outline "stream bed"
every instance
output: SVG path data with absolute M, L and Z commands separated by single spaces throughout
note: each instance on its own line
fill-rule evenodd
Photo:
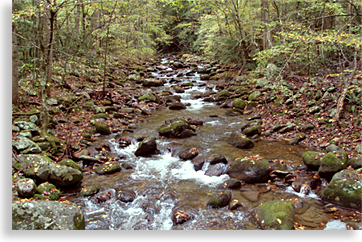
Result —
M 99 175 L 93 172 L 86 173 L 82 182 L 83 187 L 94 185 L 102 186 L 100 193 L 106 193 L 112 198 L 99 204 L 91 197 L 74 196 L 70 197 L 70 201 L 80 206 L 86 218 L 86 229 L 91 230 L 204 230 L 208 229 L 225 230 L 255 230 L 260 229 L 253 219 L 252 214 L 253 209 L 261 203 L 272 200 L 291 200 L 298 209 L 296 214 L 298 224 L 306 229 L 324 229 L 321 224 L 332 226 L 340 226 L 341 221 L 333 219 L 332 215 L 323 211 L 325 203 L 312 191 L 307 194 L 295 192 L 291 186 L 287 186 L 276 181 L 270 181 L 265 183 L 243 184 L 241 188 L 232 190 L 232 199 L 237 199 L 242 206 L 232 211 L 227 207 L 217 209 L 208 207 L 207 203 L 211 195 L 225 190 L 224 182 L 230 178 L 226 173 L 219 175 L 206 174 L 210 164 L 205 162 L 200 169 L 196 171 L 192 160 L 182 160 L 176 154 L 181 150 L 196 148 L 199 153 L 198 157 L 209 157 L 213 155 L 223 155 L 228 162 L 224 169 L 234 160 L 239 157 L 258 155 L 268 160 L 280 161 L 276 168 L 293 170 L 303 167 L 302 153 L 310 149 L 300 145 L 290 145 L 285 141 L 272 141 L 260 138 L 253 140 L 255 146 L 251 149 L 239 149 L 227 143 L 227 137 L 234 131 L 240 130 L 240 126 L 247 122 L 248 115 L 230 116 L 225 115 L 226 110 L 211 102 L 205 102 L 200 96 L 206 91 L 215 90 L 215 86 L 209 81 L 200 80 L 200 74 L 187 75 L 187 70 L 172 70 L 167 59 L 163 59 L 161 64 L 167 67 L 168 72 L 155 71 L 151 74 L 156 78 L 164 79 L 166 84 L 157 90 L 172 90 L 172 84 L 170 80 L 177 81 L 177 85 L 190 82 L 194 85 L 186 88 L 184 93 L 177 93 L 181 98 L 181 102 L 187 104 L 187 108 L 182 110 L 171 110 L 167 108 L 156 110 L 143 122 L 137 123 L 133 133 L 123 134 L 123 137 L 133 138 L 131 144 L 126 147 L 120 147 L 117 141 L 119 134 L 113 134 L 106 136 L 101 136 L 92 146 L 107 142 L 113 154 L 119 158 L 119 162 L 129 164 L 133 169 L 124 169 L 120 172 L 107 175 Z M 166 120 L 179 117 L 191 117 L 204 121 L 197 131 L 197 135 L 185 139 L 167 138 L 161 138 L 158 133 L 158 129 Z M 134 154 L 140 143 L 137 137 L 152 136 L 157 137 L 157 145 L 158 153 L 150 156 L 142 157 Z M 132 191 L 135 199 L 131 202 L 123 202 L 117 199 L 116 195 L 119 190 Z M 174 223 L 173 218 L 177 212 L 184 212 L 188 214 L 187 220 L 180 224 Z

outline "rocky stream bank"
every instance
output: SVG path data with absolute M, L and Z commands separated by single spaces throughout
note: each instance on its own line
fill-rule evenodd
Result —
M 341 91 L 331 80 L 314 81 L 297 78 L 278 82 L 274 81 L 279 72 L 273 64 L 260 71 L 260 76 L 237 75 L 236 66 L 228 66 L 196 56 L 184 55 L 180 56 L 167 56 L 133 68 L 124 80 L 117 79 L 117 69 L 110 76 L 107 87 L 108 99 L 98 99 L 100 91 L 95 91 L 96 77 L 89 76 L 82 82 L 67 82 L 67 89 L 47 101 L 47 113 L 40 107 L 29 106 L 27 112 L 13 112 L 13 157 L 12 161 L 13 199 L 13 229 L 296 229 L 361 229 L 362 189 L 362 152 L 361 135 L 362 118 L 354 112 L 361 103 L 362 93 L 354 89 L 356 100 L 347 100 L 343 116 L 338 124 L 330 122 L 336 112 L 335 107 Z M 133 223 L 126 226 L 122 216 L 135 217 Z M 49 120 L 49 128 L 45 131 L 42 127 L 44 120 Z M 122 210 L 134 213 L 116 216 Z M 168 224 L 158 224 L 158 220 L 165 220 Z M 187 179 L 187 173 L 195 175 Z M 284 151 L 276 156 L 280 149 Z

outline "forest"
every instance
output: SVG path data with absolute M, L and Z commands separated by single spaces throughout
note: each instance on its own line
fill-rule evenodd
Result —
M 361 230 L 362 172 L 362 2 L 358 0 L 12 0 L 12 229 L 84 229 L 155 230 L 232 229 L 237 230 L 274 229 L 301 230 L 330 229 Z M 29 207 L 38 210 L 37 216 L 29 212 Z M 35 222 L 29 222 L 28 216 L 36 216 Z M 60 219 L 65 210 L 66 220 Z

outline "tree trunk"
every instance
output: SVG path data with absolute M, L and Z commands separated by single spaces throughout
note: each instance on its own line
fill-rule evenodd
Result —
M 14 106 L 18 106 L 19 104 L 19 97 L 18 84 L 19 80 L 18 63 L 18 53 L 16 39 L 15 31 L 16 27 L 14 21 L 12 24 L 12 103 Z
M 270 48 L 271 46 L 271 35 L 269 30 L 267 26 L 265 25 L 269 24 L 270 19 L 269 14 L 269 4 L 268 0 L 262 0 L 261 3 L 261 19 L 264 24 L 265 24 L 263 36 L 262 41 L 262 49 L 265 50 Z

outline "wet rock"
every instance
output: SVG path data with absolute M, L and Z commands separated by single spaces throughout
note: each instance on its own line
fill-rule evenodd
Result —
M 255 208 L 254 212 L 254 216 L 258 224 L 262 229 L 275 230 L 290 230 L 294 227 L 295 208 L 292 203 L 288 201 L 273 200 L 264 203 Z
M 240 207 L 242 207 L 242 204 L 237 200 L 235 199 L 231 201 L 229 205 L 229 210 L 235 210 Z
M 225 164 L 221 163 L 218 163 L 214 165 L 210 165 L 207 170 L 206 169 L 205 175 L 210 176 L 219 176 L 225 174 L 225 173 L 227 170 L 227 166 Z
M 227 179 L 229 180 L 225 181 L 224 186 L 225 188 L 232 189 L 237 189 L 241 188 L 241 184 L 240 180 L 234 178 L 230 178 L 232 179 Z
M 91 196 L 99 192 L 101 188 L 99 185 L 90 185 L 92 186 L 83 187 L 80 192 L 80 195 L 85 196 Z
M 156 139 L 155 137 L 149 137 L 147 138 L 141 142 L 138 148 L 135 153 L 136 156 L 143 156 L 150 155 L 154 154 L 157 150 L 157 146 Z
M 188 206 L 175 206 L 172 210 L 172 219 L 173 225 L 181 224 L 191 220 L 194 219 L 196 213 L 193 208 L 189 208 Z
M 228 205 L 231 199 L 232 195 L 231 191 L 227 190 L 224 191 L 217 194 L 212 195 L 212 196 L 209 200 L 207 204 L 207 205 L 212 207 L 213 208 L 219 208 L 224 207 Z
M 204 121 L 198 118 L 187 118 L 187 123 L 190 125 L 198 125 L 196 126 L 200 125 L 203 125 Z
M 256 134 L 256 135 L 260 135 L 262 131 L 262 129 L 261 125 L 254 125 L 256 126 L 252 126 L 245 128 L 242 132 L 242 133 L 248 136 L 252 136 Z
M 205 157 L 200 157 L 198 156 L 193 159 L 192 158 L 193 167 L 194 165 L 194 170 L 197 171 L 201 170 L 205 162 Z
M 58 200 L 59 198 L 61 193 L 60 192 L 58 189 L 56 189 L 55 185 L 52 184 L 48 182 L 47 182 L 39 184 L 36 190 L 36 194 L 34 194 L 34 197 L 37 198 L 41 199 Z
M 80 171 L 82 171 L 82 169 L 80 165 L 75 162 L 71 159 L 67 158 L 62 159 L 59 163 L 58 161 L 58 164 L 68 166 L 66 167 L 70 167 L 76 169 Z
M 169 109 L 174 110 L 179 110 L 186 109 L 186 105 L 178 101 L 174 100 L 169 107 Z
M 306 138 L 306 134 L 304 133 L 298 133 L 300 134 L 296 134 L 289 142 L 290 145 L 294 145 L 298 144 L 298 143 Z
M 252 160 L 244 158 L 238 158 L 233 161 L 233 162 L 228 169 L 227 173 L 231 178 L 235 178 L 239 180 L 243 181 L 247 183 L 266 182 L 269 178 L 269 174 L 272 170 L 271 166 L 270 166 L 268 161 L 265 159 L 256 160 Z
M 127 203 L 129 202 L 133 202 L 136 197 L 136 193 L 132 190 L 121 190 L 117 192 L 117 199 L 123 202 Z
M 339 150 L 339 151 L 330 152 L 323 156 L 320 167 L 319 166 L 318 172 L 321 177 L 325 177 L 329 178 L 331 177 L 337 172 L 348 167 L 348 162 L 347 164 L 348 157 L 347 153 L 343 150 Z
M 201 80 L 209 80 L 210 79 L 210 75 L 206 74 L 201 74 L 200 79 Z
M 222 155 L 217 155 L 209 157 L 208 162 L 212 165 L 219 163 L 227 164 L 228 162 L 226 158 Z
M 173 138 L 186 138 L 196 134 L 193 128 L 189 125 L 185 119 L 177 119 L 173 120 L 166 120 L 164 125 L 161 126 L 158 131 L 159 131 L 159 135 L 162 136 Z
M 16 190 L 21 197 L 23 197 L 27 198 L 32 197 L 35 193 L 37 189 L 37 185 L 35 183 L 33 179 L 27 178 L 23 178 L 25 179 L 20 179 L 16 182 L 15 186 Z
M 185 89 L 179 86 L 172 86 L 172 87 L 176 93 L 184 93 L 185 91 Z
M 27 201 L 23 203 L 12 203 L 12 229 L 15 230 L 85 230 L 85 219 L 83 214 L 80 208 L 74 204 L 55 201 Z
M 318 170 L 321 164 L 321 161 L 324 155 L 324 153 L 320 152 L 311 151 L 307 151 L 302 154 L 302 156 L 303 162 L 307 165 L 309 169 L 314 170 Z
M 190 160 L 194 158 L 198 155 L 198 150 L 196 148 L 192 148 L 188 150 L 182 152 L 178 155 L 180 159 L 185 160 Z
M 95 195 L 91 198 L 91 202 L 96 203 L 101 203 L 114 201 L 115 195 L 113 191 L 109 190 L 108 191 L 102 192 Z
M 161 204 L 157 201 L 148 200 L 148 201 L 143 202 L 140 206 L 144 212 L 151 214 L 159 214 L 162 208 Z
M 166 102 L 171 102 L 176 101 L 180 102 L 181 101 L 181 97 L 178 95 L 169 95 L 171 96 L 167 96 L 165 99 Z
M 344 169 L 333 176 L 330 182 L 321 193 L 321 198 L 324 200 L 341 206 L 359 210 L 359 212 L 362 208 L 362 173 L 351 169 Z
M 111 174 L 118 172 L 122 170 L 121 166 L 118 163 L 114 162 L 106 162 L 99 167 L 95 169 L 95 171 L 98 175 L 102 175 Z
M 241 134 L 242 133 L 237 133 L 233 132 L 228 138 L 228 143 L 238 148 L 243 149 L 247 149 L 252 148 L 254 147 L 254 143 L 249 139 Z
M 31 154 L 32 155 L 22 155 L 18 156 L 19 161 L 13 164 L 14 169 L 22 169 L 26 177 L 34 178 L 38 181 L 48 181 L 55 184 L 65 186 L 75 184 L 83 179 L 83 173 L 76 169 L 62 165 L 56 163 L 48 157 L 44 156 Z
M 241 190 L 241 195 L 245 198 L 251 202 L 257 202 L 259 200 L 260 192 L 256 190 L 248 189 L 244 190 Z

